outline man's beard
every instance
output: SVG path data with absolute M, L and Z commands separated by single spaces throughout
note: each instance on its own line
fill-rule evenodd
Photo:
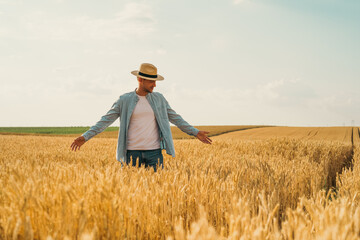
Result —
M 154 90 L 150 88 L 149 89 L 145 88 L 145 91 L 148 93 L 150 93 Z

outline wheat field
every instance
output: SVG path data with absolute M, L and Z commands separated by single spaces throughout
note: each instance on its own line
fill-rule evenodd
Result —
M 116 138 L 94 138 L 76 152 L 69 151 L 73 137 L 29 136 L 0 135 L 0 239 L 360 239 L 360 165 L 359 128 L 309 129 L 319 133 L 311 135 L 308 128 L 296 129 L 260 128 L 230 133 L 214 137 L 212 145 L 205 145 L 194 139 L 174 140 L 177 156 L 173 158 L 164 153 L 164 168 L 155 173 L 152 169 L 125 167 L 115 160 Z M 257 131 L 258 137 L 237 136 L 248 131 Z
M 288 138 L 306 140 L 333 141 L 352 142 L 353 135 L 355 138 L 359 136 L 358 129 L 357 127 L 271 127 L 268 128 L 247 129 L 243 131 L 238 131 L 220 135 L 216 138 L 225 138 L 255 140 L 261 140 L 271 138 Z

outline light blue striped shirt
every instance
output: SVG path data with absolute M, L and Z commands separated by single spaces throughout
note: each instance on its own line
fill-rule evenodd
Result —
M 125 163 L 126 159 L 126 153 L 127 137 L 130 120 L 134 109 L 139 99 L 135 91 L 134 91 L 121 95 L 117 101 L 113 104 L 111 108 L 98 122 L 82 135 L 85 139 L 87 141 L 96 135 L 102 132 L 118 118 L 120 118 L 120 128 L 118 136 L 117 152 L 116 156 L 117 160 Z M 154 112 L 157 123 L 159 127 L 161 149 L 165 149 L 166 153 L 175 157 L 175 151 L 170 126 L 170 122 L 189 135 L 196 136 L 200 131 L 189 124 L 178 114 L 171 108 L 163 95 L 157 92 L 156 92 L 146 94 L 146 97 Z

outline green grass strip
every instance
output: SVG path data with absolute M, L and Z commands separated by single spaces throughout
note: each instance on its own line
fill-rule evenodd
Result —
M 67 134 L 81 134 L 87 131 L 91 127 L 0 127 L 0 133 L 19 133 L 40 134 L 56 134 L 54 135 L 60 134 L 58 135 Z M 116 131 L 120 128 L 118 127 L 109 127 L 104 131 Z

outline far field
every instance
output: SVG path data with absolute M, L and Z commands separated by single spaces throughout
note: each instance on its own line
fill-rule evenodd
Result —
M 242 131 L 233 132 L 221 135 L 214 139 L 228 139 L 251 140 L 261 140 L 273 138 L 287 138 L 303 140 L 335 141 L 346 142 L 354 144 L 360 144 L 360 132 L 359 127 L 272 127 L 270 128 L 254 129 L 250 129 Z
M 289 138 L 303 140 L 325 140 L 347 142 L 356 143 L 360 143 L 360 131 L 359 127 L 287 127 L 252 125 L 240 125 L 218 126 L 215 125 L 211 126 L 195 126 L 197 129 L 210 132 L 209 136 L 215 139 L 228 139 L 251 140 L 261 140 L 275 138 Z M 46 136 L 50 135 L 55 136 L 61 136 L 76 137 L 87 131 L 91 127 L 0 127 L 0 135 L 27 135 Z M 102 133 L 96 136 L 98 138 L 117 138 L 119 129 L 119 127 L 109 127 Z M 175 126 L 171 126 L 172 135 L 174 139 L 190 139 L 194 137 L 188 135 Z
M 91 127 L 0 127 L 0 135 L 45 135 L 68 136 L 78 136 L 87 131 Z M 197 129 L 210 132 L 209 136 L 215 136 L 226 133 L 242 130 L 267 127 L 268 126 L 246 125 L 230 125 L 228 126 L 193 126 L 197 128 Z M 119 127 L 109 127 L 102 133 L 95 137 L 106 138 L 117 138 L 119 129 Z M 186 134 L 176 127 L 171 125 L 172 134 L 174 139 L 188 139 L 193 138 Z

